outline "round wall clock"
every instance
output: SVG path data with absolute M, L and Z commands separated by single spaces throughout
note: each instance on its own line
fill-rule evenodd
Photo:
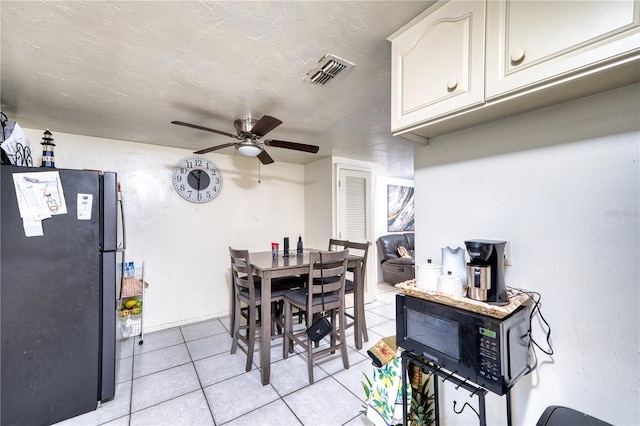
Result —
M 219 195 L 222 189 L 223 183 L 223 177 L 221 172 L 215 164 L 207 159 L 202 157 L 188 157 L 179 162 L 174 169 L 172 178 L 174 187 L 178 194 L 188 201 L 196 203 L 203 203 L 211 201 Z

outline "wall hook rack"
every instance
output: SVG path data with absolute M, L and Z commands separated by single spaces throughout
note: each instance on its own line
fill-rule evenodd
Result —
M 458 414 L 462 412 L 468 404 L 478 416 L 480 426 L 487 426 L 485 403 L 485 396 L 489 391 L 471 381 L 467 378 L 463 379 L 455 376 L 455 372 L 450 372 L 443 366 L 423 358 L 410 351 L 405 351 L 401 353 L 403 371 L 406 371 L 408 362 L 418 366 L 436 377 L 434 379 L 435 425 L 440 426 L 439 413 L 438 378 L 442 378 L 442 382 L 448 381 L 456 385 L 456 389 L 461 387 L 471 393 L 470 397 L 477 396 L 479 403 L 479 409 L 477 412 L 470 404 L 465 403 L 459 413 L 455 408 L 455 401 L 454 404 L 454 411 Z M 406 390 L 406 375 L 403 374 L 402 382 L 403 394 L 403 418 L 406 425 L 408 396 Z M 510 415 L 510 402 L 509 393 L 507 393 L 507 399 L 508 403 L 507 416 L 508 426 L 511 426 Z
M 463 382 L 459 384 L 455 387 L 455 390 L 457 390 L 461 387 L 460 386 L 467 382 L 468 379 L 466 377 Z
M 448 375 L 442 378 L 442 381 L 443 383 L 448 380 L 452 377 L 454 376 L 455 372 L 456 371 L 452 372 Z

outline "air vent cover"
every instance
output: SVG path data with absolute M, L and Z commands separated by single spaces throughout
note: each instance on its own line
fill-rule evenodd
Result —
M 330 54 L 327 54 L 321 58 L 317 65 L 306 74 L 303 80 L 318 85 L 326 86 L 333 82 L 337 77 L 345 75 L 349 70 L 355 66 L 354 64 Z

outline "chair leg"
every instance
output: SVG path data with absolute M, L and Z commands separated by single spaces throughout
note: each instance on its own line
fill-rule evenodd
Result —
M 364 342 L 369 342 L 366 320 L 366 314 L 364 304 L 361 308 L 362 316 L 358 316 L 358 321 L 362 329 L 362 337 Z M 352 319 L 352 324 L 350 324 L 354 326 L 354 342 L 357 341 L 357 337 L 356 333 L 359 332 L 355 326 L 355 318 L 357 314 L 357 310 L 354 304 L 353 316 L 347 317 Z
M 346 324 L 346 320 L 344 312 L 344 308 L 342 307 L 339 312 L 340 320 L 340 327 L 339 331 L 340 337 L 340 343 L 343 365 L 345 369 L 349 369 L 350 367 L 348 356 L 348 348 L 346 342 L 346 331 L 344 325 Z
M 280 333 L 281 331 L 279 323 L 276 320 L 280 317 L 281 313 L 280 305 L 281 301 L 272 302 L 272 306 L 270 322 L 270 330 L 271 336 L 275 336 L 275 335 Z
M 309 324 L 313 324 L 314 323 L 320 318 L 320 314 L 316 314 L 311 314 L 311 321 L 307 323 L 307 327 L 309 327 Z M 318 348 L 320 344 L 318 340 L 317 342 L 313 342 L 314 347 L 317 348 Z
M 313 343 L 311 339 L 307 336 L 306 338 L 307 340 L 307 351 L 308 371 L 308 375 L 310 385 L 314 384 L 313 369 Z
M 235 295 L 235 286 L 232 278 L 231 289 L 232 293 L 233 293 L 231 310 L 230 323 L 230 334 L 233 339 L 234 333 L 234 329 L 237 316 L 236 309 L 236 305 L 239 303 Z
M 331 322 L 334 326 L 335 328 L 336 320 L 336 310 L 332 308 L 331 313 Z M 330 343 L 332 347 L 336 346 L 336 337 L 335 333 L 330 333 Z M 341 329 L 343 328 L 341 322 L 340 325 Z M 335 354 L 335 350 L 330 353 Z M 341 343 L 344 341 L 340 339 Z
M 361 311 L 362 312 L 362 316 L 360 319 L 361 324 L 362 324 L 363 339 L 366 343 L 367 342 L 369 341 L 368 336 L 366 321 L 366 313 L 365 308 L 363 305 Z
M 231 354 L 235 354 L 237 349 L 238 341 L 238 337 L 240 330 L 240 323 L 241 319 L 240 308 L 241 310 L 240 302 L 234 298 L 235 301 L 234 306 L 234 314 L 232 317 L 231 331 L 232 337 L 232 341 Z
M 283 343 L 283 358 L 287 359 L 289 354 L 290 338 L 290 334 L 293 330 L 291 309 L 291 305 L 286 299 L 284 302 L 284 320 Z
M 256 310 L 255 306 L 249 305 L 249 317 L 247 331 L 248 329 L 247 346 L 247 360 L 245 369 L 248 373 L 252 367 L 255 342 L 256 322 Z
M 281 300 L 273 304 L 277 308 L 271 312 L 275 312 L 274 318 L 276 323 L 275 327 L 277 334 L 283 334 L 287 331 L 284 326 L 284 319 L 286 318 L 284 314 L 284 300 Z

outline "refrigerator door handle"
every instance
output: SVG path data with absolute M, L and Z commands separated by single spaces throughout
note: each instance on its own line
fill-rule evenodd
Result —
M 125 217 L 124 212 L 122 195 L 120 182 L 117 182 L 117 198 L 120 209 L 121 229 L 122 236 L 121 243 L 121 249 L 126 251 L 126 240 L 125 221 Z
M 125 223 L 125 219 L 122 200 L 120 198 L 119 203 L 120 208 L 121 226 L 121 234 L 122 232 L 121 239 L 121 248 L 123 251 L 126 250 L 126 240 Z
M 116 296 L 117 301 L 121 301 L 124 284 L 125 272 L 125 260 L 126 240 L 126 236 L 125 219 L 123 202 L 120 181 L 117 184 L 117 196 L 118 204 L 120 212 L 121 235 L 120 246 L 117 251 L 121 252 L 121 260 L 120 283 L 119 290 Z

